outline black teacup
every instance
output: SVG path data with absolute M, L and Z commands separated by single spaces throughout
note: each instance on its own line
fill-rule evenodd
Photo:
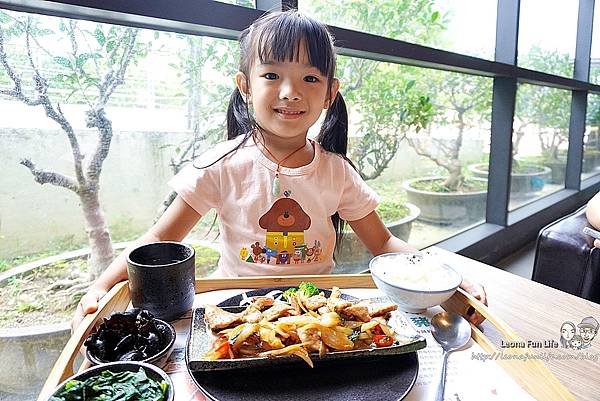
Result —
M 192 308 L 195 294 L 195 250 L 190 246 L 182 243 L 165 241 L 143 245 L 131 251 L 127 258 L 130 291 L 133 306 L 139 308 L 146 309 L 152 313 L 156 318 L 168 321 L 176 319 Z

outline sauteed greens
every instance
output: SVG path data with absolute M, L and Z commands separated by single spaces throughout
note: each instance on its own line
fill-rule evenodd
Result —
M 114 373 L 108 370 L 102 371 L 99 375 L 93 376 L 83 381 L 73 380 L 68 382 L 62 391 L 50 398 L 49 401 L 164 401 L 168 385 L 165 381 L 159 382 L 148 377 L 144 369 L 140 367 L 138 372 L 126 371 Z

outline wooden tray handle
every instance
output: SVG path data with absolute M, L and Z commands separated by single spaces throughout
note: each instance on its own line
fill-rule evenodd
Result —
M 555 376 L 541 359 L 531 359 L 526 356 L 536 354 L 534 350 L 527 348 L 508 348 L 501 351 L 505 355 L 515 356 L 515 359 L 505 359 L 499 358 L 495 360 L 532 396 L 540 400 L 562 400 L 575 401 L 574 397 Z M 460 288 L 449 300 L 442 304 L 443 309 L 463 315 L 471 308 L 481 313 L 498 331 L 508 341 L 523 341 L 510 326 L 501 319 L 493 314 L 488 307 Z M 487 353 L 500 355 L 500 351 L 483 333 L 477 326 L 471 324 L 472 332 L 472 337 Z
M 38 397 L 38 401 L 45 401 L 50 397 L 57 386 L 69 377 L 74 374 L 74 361 L 85 340 L 100 319 L 110 315 L 114 311 L 121 311 L 126 309 L 130 301 L 128 282 L 124 281 L 117 284 L 101 299 L 98 310 L 94 313 L 86 316 L 81 323 L 72 334 L 52 369 Z

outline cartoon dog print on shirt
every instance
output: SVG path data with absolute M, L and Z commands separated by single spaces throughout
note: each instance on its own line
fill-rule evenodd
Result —
M 305 243 L 304 232 L 311 226 L 311 219 L 297 202 L 290 198 L 286 197 L 277 200 L 267 212 L 259 220 L 259 224 L 261 228 L 266 229 L 266 246 L 277 251 L 278 255 L 282 255 L 285 250 L 286 254 L 283 258 L 278 258 L 278 263 L 290 263 L 291 257 L 295 253 L 296 247 Z
M 293 264 L 316 263 L 321 261 L 322 248 L 320 240 L 314 240 L 314 245 L 310 248 L 306 243 L 305 232 L 311 225 L 311 219 L 298 202 L 290 198 L 291 191 L 284 191 L 284 197 L 276 200 L 269 210 L 261 216 L 258 223 L 260 227 L 266 230 L 264 246 L 260 241 L 254 241 L 247 247 L 243 247 L 240 253 L 241 260 L 252 263 L 287 265 Z

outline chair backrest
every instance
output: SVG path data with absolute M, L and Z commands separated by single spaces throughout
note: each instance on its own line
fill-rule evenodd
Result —
M 589 226 L 586 218 L 585 206 L 572 213 L 557 220 L 540 230 L 537 240 L 532 280 L 595 302 L 600 302 L 600 249 L 593 247 L 593 238 L 582 234 L 583 227 Z

